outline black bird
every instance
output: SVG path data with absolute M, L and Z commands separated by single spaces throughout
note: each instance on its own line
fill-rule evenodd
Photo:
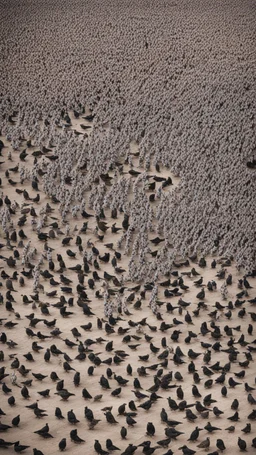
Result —
M 239 414 L 237 411 L 234 413 L 235 414 L 229 417 L 226 418 L 231 421 L 236 422 L 239 420 Z
M 62 412 L 60 408 L 58 407 L 56 407 L 55 411 L 55 415 L 60 421 L 60 419 L 64 419 L 65 418 L 62 414 Z
M 230 387 L 234 388 L 238 385 L 240 385 L 243 383 L 236 382 L 231 376 L 228 381 Z
M 209 421 L 206 426 L 203 428 L 205 429 L 209 432 L 211 433 L 218 430 L 222 430 L 219 428 L 214 426 L 213 427 Z
M 219 450 L 224 451 L 226 448 L 224 443 L 222 439 L 217 439 L 216 444 L 216 446 Z
M 86 441 L 82 439 L 78 436 L 77 431 L 77 429 L 73 429 L 70 433 L 70 435 L 71 441 L 77 444 L 79 444 L 84 442 Z
M 197 416 L 190 410 L 192 409 L 186 409 L 186 417 L 184 417 L 191 421 L 193 421 L 197 419 Z
M 91 395 L 86 388 L 83 388 L 82 393 L 83 398 L 86 399 L 91 399 L 92 397 Z
M 125 450 L 125 451 L 120 454 L 123 455 L 133 455 L 133 453 L 137 450 L 137 446 L 133 445 L 134 444 L 129 444 Z
M 106 451 L 102 449 L 102 447 L 99 441 L 97 440 L 95 440 L 94 446 L 94 450 L 100 455 L 108 455 L 109 452 Z
M 12 442 L 5 441 L 5 440 L 1 438 L 0 441 L 0 449 L 3 448 L 4 448 L 4 449 L 9 447 L 15 444 Z
M 2 384 L 2 391 L 6 394 L 10 393 L 11 391 L 12 393 L 12 389 L 11 389 L 7 386 L 5 382 Z
M 189 448 L 185 445 L 183 445 L 183 446 L 178 449 L 181 450 L 182 450 L 183 454 L 184 455 L 193 455 L 197 452 Z
M 106 446 L 107 450 L 111 451 L 111 452 L 113 451 L 120 450 L 119 448 L 114 445 L 113 444 L 111 439 L 107 439 L 106 442 Z
M 63 365 L 64 370 L 67 372 L 72 370 L 75 371 L 75 369 L 71 367 L 69 363 L 68 362 L 64 362 Z
M 189 439 L 187 440 L 190 441 L 196 441 L 198 438 L 201 430 L 202 432 L 202 430 L 200 427 L 199 429 L 197 425 L 196 427 L 192 432 Z
M 55 393 L 55 395 L 59 395 L 60 396 L 62 400 L 66 401 L 71 397 L 69 396 L 74 396 L 76 395 L 67 391 L 69 390 L 65 389 L 62 389 Z
M 69 245 L 69 244 L 73 237 L 65 237 L 62 241 L 62 245 L 65 246 Z
M 240 450 L 242 451 L 246 451 L 247 447 L 246 441 L 242 439 L 239 437 L 238 438 L 238 445 Z
M 12 428 L 10 425 L 4 424 L 0 422 L 0 432 L 2 432 L 6 431 L 11 428 Z
M 111 392 L 111 395 L 114 396 L 119 396 L 122 390 L 122 388 L 120 387 L 116 389 Z
M 146 434 L 149 436 L 154 436 L 155 432 L 155 427 L 152 422 L 148 422 L 146 430 Z
M 90 409 L 86 406 L 84 410 L 85 418 L 90 422 L 94 420 L 94 416 L 92 410 Z
M 12 424 L 13 426 L 18 427 L 20 422 L 20 415 L 17 416 L 12 419 Z
M 112 424 L 116 424 L 118 423 L 115 419 L 112 413 L 110 412 L 112 411 L 108 411 L 105 413 L 104 414 L 108 423 Z
M 161 239 L 158 237 L 155 238 L 150 241 L 155 245 L 161 244 L 160 243 L 165 241 L 165 239 Z
M 11 396 L 7 401 L 10 406 L 14 406 L 15 404 L 15 397 L 13 396 Z
M 242 429 L 241 431 L 242 431 L 246 434 L 250 433 L 251 431 L 251 424 L 249 423 L 247 423 L 245 428 Z
M 60 451 L 64 451 L 66 447 L 66 438 L 63 438 L 59 443 L 59 449 Z
M 200 300 L 204 300 L 205 296 L 205 291 L 203 287 L 200 292 L 196 295 L 196 299 L 197 298 Z
M 14 450 L 16 453 L 20 453 L 24 451 L 31 446 L 22 445 L 18 442 L 20 441 L 18 441 L 14 443 Z
M 150 399 L 146 401 L 142 404 L 137 407 L 142 408 L 147 411 L 151 408 L 152 404 L 152 403 L 151 399 Z
M 127 429 L 123 426 L 120 431 L 120 434 L 122 439 L 126 439 L 127 433 Z
M 128 426 L 134 426 L 137 422 L 129 415 L 127 415 L 126 418 L 126 422 Z
M 32 374 L 37 380 L 41 381 L 47 377 L 47 375 L 44 375 L 40 373 L 36 374 L 37 373 L 32 373 Z
M 223 411 L 220 410 L 216 407 L 218 406 L 214 406 L 213 408 L 213 412 L 216 417 L 219 417 L 222 413 L 223 415 Z
M 79 423 L 79 421 L 76 417 L 75 413 L 74 413 L 72 408 L 69 412 L 68 410 L 67 416 L 67 420 L 68 418 L 69 423 L 74 424 Z
M 102 388 L 106 389 L 110 389 L 109 381 L 103 376 L 105 375 L 102 375 L 99 382 Z
M 47 422 L 46 425 L 42 428 L 41 429 L 34 432 L 35 433 L 43 437 L 44 438 L 53 438 L 53 437 L 49 432 L 49 426 Z
M 26 151 L 26 149 L 25 149 L 20 153 L 19 157 L 21 161 L 25 161 L 25 160 L 28 155 Z
M 125 412 L 126 403 L 125 403 L 121 405 L 120 405 L 118 409 L 118 415 L 123 415 Z
M 48 397 L 50 392 L 50 389 L 47 389 L 42 391 L 36 392 L 39 394 L 44 397 Z

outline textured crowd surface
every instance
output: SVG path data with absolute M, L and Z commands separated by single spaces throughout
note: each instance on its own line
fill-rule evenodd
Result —
M 56 141 L 56 136 L 51 124 L 60 124 L 61 114 L 71 108 L 80 111 L 81 106 L 90 106 L 96 125 L 89 141 L 84 140 L 80 148 L 78 137 L 73 137 L 70 144 L 65 136 L 54 152 L 60 159 L 59 163 L 49 167 L 48 181 L 56 171 L 59 175 L 65 172 L 70 174 L 74 188 L 68 192 L 61 178 L 59 190 L 68 209 L 74 204 L 80 203 L 85 189 L 89 187 L 99 194 L 98 178 L 124 157 L 129 158 L 129 144 L 133 139 L 138 143 L 139 162 L 147 170 L 158 163 L 173 171 L 181 180 L 178 191 L 166 197 L 159 195 L 159 210 L 156 215 L 158 227 L 170 247 L 162 252 L 167 263 L 171 247 L 180 254 L 190 253 L 200 247 L 203 255 L 217 248 L 220 254 L 232 254 L 238 263 L 250 271 L 255 267 L 255 23 L 255 1 L 216 1 L 129 1 L 22 1 L 10 0 L 1 2 L 1 115 L 0 126 L 2 133 L 10 135 L 13 145 L 18 146 L 20 136 L 25 132 L 39 145 L 44 139 Z M 88 165 L 85 180 L 75 165 L 79 160 Z M 45 121 L 44 132 L 39 132 L 38 119 Z M 98 194 L 98 207 L 103 206 L 104 198 Z M 17 120 L 14 125 L 9 120 L 17 113 Z M 55 187 L 49 189 L 51 196 L 58 191 Z M 69 158 L 67 163 L 63 162 L 65 150 Z M 132 208 L 126 205 L 126 212 Z
M 3 0 L 0 5 L 0 247 L 0 452 L 51 455 L 64 451 L 77 455 L 104 455 L 115 453 L 126 455 L 174 455 L 255 453 L 256 388 L 255 367 L 256 277 L 255 244 L 256 159 L 255 150 L 255 40 L 256 4 L 252 1 L 225 1 L 117 0 L 113 1 Z

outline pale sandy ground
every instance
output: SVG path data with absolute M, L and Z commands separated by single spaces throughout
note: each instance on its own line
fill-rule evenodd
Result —
M 58 302 L 62 291 L 58 288 L 57 298 L 51 299 L 41 292 L 40 301 L 49 303 L 50 316 L 45 317 L 49 320 L 57 318 L 56 326 L 64 333 L 58 338 L 51 338 L 44 341 L 29 338 L 24 331 L 29 325 L 29 321 L 25 316 L 34 311 L 36 317 L 43 318 L 39 307 L 32 311 L 32 304 L 26 305 L 22 303 L 22 294 L 32 295 L 32 280 L 25 279 L 25 287 L 21 288 L 18 283 L 14 281 L 14 309 L 21 315 L 19 320 L 5 310 L 5 301 L 0 307 L 0 316 L 19 323 L 14 329 L 5 329 L 3 320 L 1 330 L 7 334 L 8 340 L 13 339 L 18 345 L 13 349 L 8 349 L 6 345 L 0 344 L 0 349 L 4 352 L 5 358 L 0 367 L 6 367 L 6 373 L 11 373 L 9 354 L 15 354 L 22 364 L 33 372 L 44 374 L 48 376 L 41 382 L 34 379 L 29 391 L 31 398 L 27 401 L 20 396 L 20 388 L 12 386 L 9 375 L 4 382 L 13 390 L 8 396 L 1 391 L 0 406 L 7 416 L 1 417 L 1 423 L 10 425 L 13 418 L 19 414 L 21 419 L 19 427 L 0 434 L 7 441 L 18 441 L 31 447 L 24 453 L 31 454 L 34 447 L 41 450 L 45 455 L 58 453 L 58 443 L 63 437 L 67 437 L 67 452 L 78 455 L 95 453 L 93 447 L 95 438 L 100 441 L 104 450 L 106 438 L 111 438 L 114 444 L 123 451 L 129 443 L 138 444 L 150 439 L 155 447 L 157 441 L 165 439 L 165 425 L 160 420 L 160 410 L 165 407 L 169 418 L 183 423 L 176 428 L 185 433 L 168 445 L 176 455 L 182 452 L 178 448 L 185 444 L 199 453 L 207 453 L 203 450 L 195 447 L 209 435 L 211 442 L 209 452 L 215 451 L 217 437 L 225 440 L 227 454 L 240 454 L 236 439 L 240 436 L 247 441 L 247 454 L 255 453 L 255 449 L 251 448 L 251 441 L 255 434 L 255 425 L 252 420 L 252 434 L 244 435 L 241 431 L 248 421 L 247 417 L 254 409 L 247 401 L 247 394 L 244 389 L 245 382 L 253 386 L 255 382 L 255 367 L 252 361 L 247 369 L 243 380 L 237 380 L 243 384 L 233 389 L 229 387 L 227 381 L 229 377 L 242 370 L 237 362 L 232 364 L 226 380 L 228 396 L 224 399 L 220 393 L 221 385 L 215 383 L 211 389 L 204 389 L 204 383 L 208 378 L 202 374 L 203 356 L 199 356 L 194 362 L 202 379 L 198 387 L 203 397 L 209 393 L 217 400 L 216 406 L 224 412 L 223 416 L 217 418 L 210 413 L 209 419 L 213 425 L 222 429 L 210 435 L 203 429 L 197 443 L 186 442 L 196 425 L 202 428 L 208 423 L 192 408 L 198 416 L 196 423 L 188 422 L 184 417 L 184 412 L 170 410 L 167 400 L 169 396 L 177 400 L 176 389 L 164 390 L 159 389 L 158 394 L 162 397 L 147 412 L 138 407 L 135 427 L 128 429 L 127 440 L 122 440 L 120 436 L 121 427 L 126 426 L 125 417 L 117 415 L 119 406 L 134 399 L 136 406 L 141 404 L 132 393 L 134 377 L 138 377 L 137 370 L 141 365 L 149 366 L 158 362 L 157 355 L 152 354 L 142 332 L 137 334 L 137 328 L 130 328 L 129 334 L 140 336 L 139 347 L 134 351 L 121 341 L 123 337 L 115 333 L 107 336 L 104 329 L 97 329 L 97 317 L 103 318 L 103 300 L 97 300 L 94 295 L 94 291 L 86 290 L 91 301 L 90 305 L 96 316 L 87 318 L 76 304 L 67 310 L 74 312 L 71 317 L 64 319 L 52 305 Z M 46 348 L 53 344 L 65 352 L 73 359 L 77 354 L 76 348 L 68 348 L 63 340 L 67 338 L 76 342 L 70 330 L 76 326 L 82 335 L 80 340 L 102 338 L 113 341 L 114 349 L 123 349 L 129 355 L 120 366 L 111 365 L 112 371 L 129 379 L 128 385 L 123 388 L 119 397 L 112 397 L 110 392 L 119 386 L 114 379 L 110 379 L 111 390 L 106 391 L 102 389 L 99 383 L 100 376 L 106 373 L 106 365 L 102 364 L 94 369 L 94 375 L 89 378 L 87 371 L 91 363 L 88 359 L 82 362 L 75 360 L 70 362 L 73 368 L 81 373 L 81 384 L 76 389 L 73 384 L 74 372 L 65 373 L 62 366 L 62 356 L 56 357 L 52 356 L 49 363 L 44 362 L 43 355 Z M 174 349 L 179 345 L 185 356 L 190 347 L 197 352 L 205 352 L 199 342 L 215 342 L 209 335 L 204 337 L 199 333 L 201 323 L 206 320 L 209 328 L 210 317 L 209 313 L 214 310 L 216 301 L 223 303 L 219 290 L 223 282 L 215 276 L 222 266 L 218 264 L 215 270 L 210 268 L 212 258 L 208 257 L 207 267 L 203 269 L 191 262 L 189 266 L 180 268 L 178 273 L 190 271 L 193 266 L 202 275 L 204 284 L 213 279 L 217 282 L 218 290 L 213 292 L 206 291 L 207 310 L 201 310 L 199 317 L 193 317 L 194 325 L 188 327 L 185 321 L 181 326 L 182 333 L 178 343 L 173 343 L 170 338 L 172 330 L 151 332 L 146 325 L 142 331 L 153 337 L 152 342 L 162 350 L 161 339 L 166 336 L 168 346 Z M 247 342 L 252 343 L 255 339 L 255 333 L 250 336 L 247 332 L 248 323 L 253 323 L 249 314 L 242 319 L 237 317 L 238 310 L 234 309 L 232 318 L 228 321 L 222 312 L 218 313 L 217 323 L 224 334 L 220 342 L 225 349 L 228 338 L 223 330 L 225 325 L 232 327 L 241 326 L 241 332 L 232 331 L 236 341 L 243 332 Z M 173 354 L 170 352 L 168 366 L 163 373 L 180 371 L 184 380 L 179 383 L 174 378 L 171 384 L 183 385 L 184 397 L 188 403 L 196 402 L 191 391 L 194 378 L 186 372 L 190 359 L 184 356 L 185 363 L 178 367 L 172 362 Z M 161 321 L 157 321 L 148 306 L 150 292 L 148 292 L 140 310 L 135 310 L 132 303 L 128 306 L 132 316 L 121 315 L 122 319 L 115 327 L 129 328 L 128 320 L 138 321 L 145 317 L 150 325 L 160 326 Z M 8 147 L 4 147 L 1 170 L 3 195 L 7 195 L 20 205 L 24 202 L 23 195 L 18 195 L 8 183 L 4 171 L 19 162 L 19 152 L 12 152 L 13 162 L 7 160 Z M 70 249 L 77 252 L 77 259 L 69 259 L 65 252 L 66 248 L 61 246 L 63 235 L 48 240 L 48 244 L 53 250 L 53 259 L 60 252 L 68 268 L 82 261 L 74 241 L 78 231 L 73 234 Z M 90 237 L 102 255 L 107 250 L 103 244 L 113 242 L 115 247 L 120 234 L 113 235 L 108 230 L 102 243 L 96 239 L 93 232 L 95 225 L 95 219 L 90 219 L 87 234 L 82 234 L 84 248 Z M 76 395 L 65 402 L 54 394 L 56 385 L 50 378 L 51 371 L 56 371 L 60 379 L 64 379 L 66 388 Z M 191 315 L 197 304 L 196 294 L 201 290 L 192 285 L 194 279 L 184 276 L 185 284 L 189 286 L 189 290 L 184 292 L 183 299 L 192 304 L 188 309 Z M 237 282 L 244 274 L 233 265 L 227 269 L 233 276 L 233 285 L 228 287 L 228 300 L 235 301 L 238 291 Z M 38 253 L 33 263 L 37 262 L 44 247 L 44 242 L 40 242 L 30 226 L 30 214 L 28 220 L 23 228 Z M 227 418 L 235 413 L 230 407 L 234 397 L 239 399 L 239 422 L 235 423 L 235 433 L 229 434 L 225 430 L 231 423 Z M 54 414 L 56 406 L 60 407 L 65 418 L 69 410 L 73 409 L 80 422 L 74 427 L 66 420 L 58 420 Z M 92 409 L 95 418 L 102 420 L 93 431 L 89 431 L 84 415 L 85 405 Z M 165 304 L 159 309 L 166 323 L 172 323 L 174 317 L 182 321 L 186 312 L 180 315 L 176 309 L 172 314 L 167 314 Z M 37 400 L 40 408 L 46 410 L 48 416 L 37 420 L 32 411 L 25 407 Z M 101 409 L 107 406 L 113 406 L 112 412 L 118 422 L 115 426 L 108 424 Z M 105 351 L 105 342 L 91 346 L 93 350 L 103 360 L 114 354 Z M 33 432 L 44 426 L 48 422 L 53 439 L 44 440 Z M 154 371 L 148 370 L 148 377 L 139 377 L 144 392 L 153 385 Z M 218 361 L 222 366 L 229 361 L 226 353 L 212 351 L 212 359 L 210 365 Z M 39 204 L 34 204 L 36 212 L 48 201 L 54 209 L 52 217 L 58 217 L 57 205 L 53 205 L 40 191 L 41 199 Z M 73 428 L 77 428 L 79 436 L 85 440 L 85 444 L 77 445 L 70 441 L 69 434 Z M 103 394 L 101 402 L 82 399 L 82 390 L 85 386 L 92 396 Z M 26 188 L 30 195 L 36 195 L 28 182 L 21 186 L 18 174 L 10 174 L 11 178 L 18 182 L 17 188 Z M 167 299 L 163 295 L 165 287 L 159 287 L 158 300 L 176 305 L 178 297 Z M 74 299 L 76 303 L 76 289 L 77 280 L 75 272 L 66 269 L 64 275 L 73 280 Z M 71 233 L 75 225 L 80 228 L 85 220 L 79 215 L 76 220 L 69 218 Z M 155 437 L 146 436 L 146 424 L 153 421 L 156 429 Z M 113 267 L 109 264 L 100 263 L 99 275 L 103 276 L 104 270 L 113 275 Z M 197 339 L 192 339 L 190 345 L 183 342 L 189 329 L 198 334 Z M 48 335 L 50 331 L 41 321 L 33 330 Z M 33 339 L 45 349 L 40 353 L 35 353 L 30 349 Z M 248 278 L 254 289 L 248 290 L 250 300 L 255 296 L 256 279 Z M 244 361 L 246 348 L 236 345 L 239 350 L 238 361 Z M 41 278 L 45 293 L 53 290 L 48 281 Z M 50 398 L 42 398 L 37 392 L 50 388 Z M 28 362 L 22 355 L 32 351 L 35 362 Z M 92 330 L 87 333 L 80 326 L 92 321 Z M 124 295 L 130 295 L 132 286 L 137 283 L 125 282 L 127 289 Z M 150 354 L 148 362 L 138 361 L 138 355 Z M 12 407 L 8 405 L 7 400 L 13 394 L 17 403 Z M 129 362 L 133 368 L 133 376 L 127 376 L 126 367 Z M 1 249 L 1 256 L 9 257 L 11 252 L 5 247 Z M 128 259 L 124 254 L 122 260 L 118 265 L 127 268 Z M 14 270 L 7 267 L 3 260 L 1 266 L 10 276 Z M 28 155 L 25 165 L 29 167 L 34 160 Z M 162 455 L 168 450 L 159 447 L 155 453 Z M 16 370 L 18 384 L 25 380 Z M 252 305 L 245 303 L 246 312 L 254 310 Z M 5 296 L 5 282 L 2 278 L 1 292 Z M 19 273 L 23 268 L 19 259 L 16 269 Z M 110 221 L 110 212 L 106 210 L 106 221 Z M 20 210 L 16 210 L 15 221 L 20 217 Z M 41 270 L 49 268 L 46 259 Z M 175 186 L 180 180 L 172 176 Z M 54 278 L 59 281 L 58 273 L 54 272 Z M 121 226 L 122 218 L 117 220 L 117 225 Z M 0 242 L 5 243 L 2 231 Z M 50 215 L 48 219 L 48 225 L 53 221 Z M 96 285 L 95 290 L 100 288 L 102 282 Z M 26 379 L 34 378 L 30 372 Z M 217 378 L 221 373 L 215 373 L 213 379 Z M 14 453 L 13 448 L 9 448 L 8 453 Z M 44 228 L 42 232 L 48 232 L 49 228 Z M 141 446 L 136 453 L 142 453 Z M 136 151 L 134 143 L 131 150 Z M 0 138 L 7 144 L 6 138 Z M 131 344 L 138 343 L 134 339 Z M 152 239 L 157 234 L 152 233 Z

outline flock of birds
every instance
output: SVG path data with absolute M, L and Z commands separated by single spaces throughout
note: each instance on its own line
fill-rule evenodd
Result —
M 65 0 L 56 0 L 51 8 L 51 1 L 40 3 L 34 0 L 21 6 L 14 0 L 10 0 L 7 7 L 1 5 L 0 18 L 3 35 L 0 110 L 0 129 L 3 135 L 9 137 L 14 147 L 19 147 L 22 134 L 32 138 L 36 144 L 57 140 L 55 126 L 62 127 L 62 117 L 71 109 L 79 113 L 86 104 L 94 114 L 94 127 L 89 142 L 83 141 L 84 147 L 80 146 L 80 134 L 56 148 L 56 153 L 64 162 L 59 172 L 57 162 L 51 161 L 53 169 L 46 184 L 49 196 L 55 194 L 54 176 L 56 172 L 78 185 L 97 191 L 97 179 L 129 155 L 130 141 L 138 142 L 138 163 L 148 172 L 151 166 L 165 166 L 181 179 L 179 190 L 166 194 L 164 199 L 159 193 L 160 202 L 157 223 L 161 237 L 171 240 L 178 254 L 188 254 L 200 247 L 204 255 L 218 250 L 219 255 L 233 255 L 237 263 L 249 272 L 255 268 L 255 82 L 254 36 L 255 9 L 251 2 L 240 2 L 229 0 L 229 19 L 233 25 L 232 31 L 222 2 L 218 0 L 218 7 L 209 0 L 203 0 L 199 5 L 189 1 L 158 0 L 129 2 L 124 0 L 99 5 L 93 0 L 77 0 L 72 6 Z M 78 173 L 67 165 L 71 156 L 87 168 L 86 182 L 80 181 Z M 80 200 L 78 190 L 68 195 L 64 190 L 61 199 L 72 198 L 74 206 Z M 106 183 L 97 197 L 97 205 L 102 206 Z M 163 251 L 162 262 L 169 264 L 168 251 Z M 41 119 L 44 123 L 43 132 L 39 125 Z M 58 157 L 45 157 L 47 162 Z M 16 113 L 16 122 L 11 122 Z M 66 157 L 61 149 L 66 148 Z
M 256 345 L 254 335 L 256 297 L 255 208 L 255 62 L 253 58 L 255 9 L 251 2 L 228 1 L 229 15 L 221 0 L 199 2 L 164 0 L 114 0 L 110 2 L 56 0 L 20 2 L 9 0 L 0 4 L 0 24 L 2 32 L 0 87 L 0 434 L 0 449 L 44 455 L 66 450 L 74 453 L 168 455 L 203 453 L 214 455 L 222 453 L 255 452 L 256 386 L 253 364 Z
M 83 204 L 66 210 L 59 193 L 52 197 L 46 193 L 55 160 L 48 159 L 58 155 L 41 143 L 39 150 L 30 138 L 22 137 L 22 149 L 13 150 L 7 137 L 1 140 L 2 194 L 0 200 L 1 227 L 1 298 L 0 372 L 1 388 L 0 447 L 20 453 L 33 448 L 33 455 L 39 455 L 69 450 L 73 453 L 95 453 L 105 455 L 116 452 L 124 455 L 157 453 L 161 455 L 205 453 L 215 455 L 238 448 L 249 453 L 256 448 L 253 425 L 256 418 L 255 378 L 253 374 L 253 358 L 256 348 L 253 330 L 256 319 L 254 290 L 255 272 L 245 273 L 235 268 L 232 257 L 209 258 L 194 254 L 188 258 L 176 255 L 162 274 L 155 272 L 153 280 L 147 280 L 145 270 L 139 277 L 133 270 L 134 245 L 130 248 L 126 236 L 131 224 L 136 239 L 141 238 L 144 254 L 140 262 L 142 270 L 155 257 L 161 266 L 163 245 L 167 248 L 166 240 L 157 235 L 152 214 L 150 233 L 146 243 L 141 231 L 144 213 L 153 213 L 157 199 L 151 195 L 175 190 L 172 178 L 157 165 L 155 173 L 145 173 L 138 165 L 136 152 L 101 177 L 98 187 L 109 188 L 109 203 L 102 209 L 92 189 L 85 191 Z M 61 135 L 71 138 L 80 132 L 93 129 L 91 112 L 80 116 L 75 112 L 64 115 L 70 118 L 70 131 L 64 130 Z M 123 181 L 130 182 L 126 189 L 133 209 L 126 214 L 124 200 L 118 209 L 110 205 Z M 60 191 L 71 184 L 65 172 L 59 181 L 56 171 L 55 186 Z M 86 168 L 82 172 L 86 179 Z

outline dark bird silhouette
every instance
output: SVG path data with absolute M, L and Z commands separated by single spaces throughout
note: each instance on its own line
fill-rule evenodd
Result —
M 137 422 L 129 415 L 127 415 L 126 418 L 126 422 L 128 426 L 134 426 Z
M 95 440 L 94 447 L 94 449 L 98 455 L 108 455 L 109 452 L 108 452 L 104 450 L 103 449 L 99 441 L 100 440 Z
M 202 432 L 202 429 L 197 426 L 196 427 L 192 432 L 190 435 L 190 439 L 189 437 L 188 441 L 196 441 L 198 438 L 201 430 Z
M 126 439 L 127 433 L 127 429 L 123 426 L 120 431 L 120 434 L 122 439 Z
M 215 431 L 222 430 L 219 428 L 214 426 L 213 427 L 209 421 L 206 426 L 204 428 L 207 432 L 211 433 Z
M 66 438 L 62 438 L 61 441 L 60 440 L 58 447 L 59 445 L 59 450 L 62 451 L 64 451 L 66 448 Z
M 185 445 L 182 446 L 178 449 L 181 450 L 182 450 L 183 455 L 193 455 L 197 452 L 189 448 Z
M 62 412 L 60 408 L 58 407 L 56 407 L 55 412 L 55 416 L 60 420 L 65 418 L 62 414 Z
M 115 419 L 112 413 L 110 412 L 112 411 L 108 411 L 105 413 L 104 414 L 108 423 L 112 424 L 116 424 L 118 423 Z
M 20 423 L 20 415 L 18 415 L 12 419 L 12 424 L 14 427 L 18 427 Z
M 49 438 L 53 438 L 53 437 L 49 432 L 49 426 L 47 422 L 46 425 L 40 429 L 34 432 L 35 433 L 46 439 Z
M 70 397 L 71 396 L 75 396 L 75 394 L 73 393 L 68 392 L 68 390 L 66 389 L 62 389 L 55 393 L 55 395 L 59 395 L 60 396 L 62 400 L 67 401 Z
M 146 430 L 146 434 L 149 436 L 154 436 L 155 434 L 155 427 L 152 422 L 148 422 Z
M 24 451 L 31 446 L 23 445 L 22 445 L 18 442 L 20 441 L 18 441 L 14 443 L 14 450 L 16 453 L 20 453 Z
M 79 421 L 76 417 L 75 413 L 74 413 L 72 408 L 69 412 L 68 410 L 67 416 L 67 420 L 68 418 L 69 423 L 74 424 L 79 423 Z
M 109 450 L 111 452 L 118 450 L 121 450 L 113 444 L 111 439 L 107 439 L 106 442 L 106 446 L 107 450 Z
M 242 451 L 246 451 L 247 449 L 247 445 L 246 441 L 242 439 L 239 436 L 238 438 L 238 446 L 241 452 Z
M 224 443 L 222 439 L 217 439 L 216 444 L 216 446 L 219 450 L 224 451 L 226 448 Z
M 77 431 L 77 429 L 72 429 L 70 433 L 70 437 L 71 441 L 77 444 L 81 444 L 82 443 L 86 441 L 82 439 L 78 436 Z

